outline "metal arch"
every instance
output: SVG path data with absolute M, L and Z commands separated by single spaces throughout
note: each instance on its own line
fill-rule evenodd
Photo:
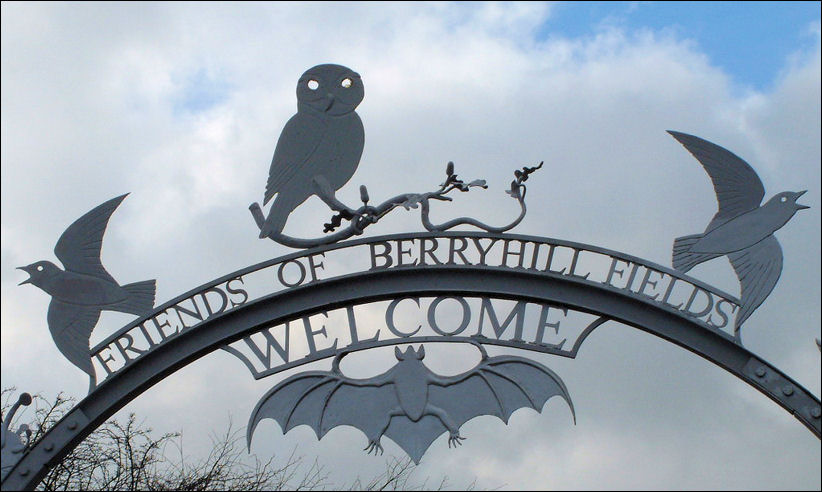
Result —
M 648 261 L 635 256 L 604 248 L 566 240 L 544 237 L 514 234 L 501 234 L 471 231 L 460 231 L 458 232 L 422 232 L 412 234 L 404 233 L 365 238 L 329 244 L 293 253 L 258 263 L 241 269 L 201 285 L 155 308 L 155 313 L 162 311 L 194 295 L 232 279 L 281 263 L 310 255 L 322 253 L 380 242 L 410 239 L 443 238 L 458 237 L 497 240 L 509 240 L 552 245 L 604 255 L 627 262 L 637 264 L 686 281 L 692 285 L 722 297 L 739 306 L 740 300 L 733 296 L 704 282 L 686 275 L 671 268 Z M 147 317 L 135 320 L 101 341 L 91 349 L 92 353 L 113 342 L 120 336 L 145 321 Z M 494 267 L 483 266 L 484 269 L 490 269 Z M 435 267 L 427 265 L 426 270 Z M 722 333 L 718 329 L 716 333 Z
M 599 287 L 567 277 L 546 277 L 524 270 L 463 265 L 459 266 L 442 265 L 423 269 L 403 268 L 362 272 L 317 282 L 273 294 L 205 321 L 199 326 L 158 346 L 104 382 L 65 416 L 20 460 L 1 485 L 3 490 L 33 489 L 51 466 L 68 453 L 99 425 L 130 401 L 175 371 L 228 343 L 232 342 L 272 324 L 329 309 L 405 296 L 438 295 L 472 295 L 483 294 L 502 299 L 517 299 L 556 304 L 614 319 L 679 345 L 722 367 L 772 399 L 794 415 L 816 435 L 820 436 L 819 400 L 790 378 L 743 347 L 685 317 L 605 286 Z

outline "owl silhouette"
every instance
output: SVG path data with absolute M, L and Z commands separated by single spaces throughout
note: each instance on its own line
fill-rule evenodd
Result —
M 307 70 L 299 79 L 296 91 L 298 106 L 297 112 L 286 124 L 280 135 L 271 164 L 264 200 L 264 204 L 276 197 L 260 233 L 261 238 L 280 233 L 283 229 L 290 213 L 321 188 L 331 193 L 341 188 L 353 175 L 359 163 L 364 144 L 364 132 L 362 123 L 355 109 L 363 99 L 364 91 L 360 75 L 346 67 L 333 64 L 322 64 Z

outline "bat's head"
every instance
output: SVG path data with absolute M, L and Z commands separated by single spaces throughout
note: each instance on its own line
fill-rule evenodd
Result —
M 413 347 L 410 345 L 404 353 L 401 351 L 399 347 L 395 347 L 395 355 L 398 361 L 409 360 L 422 360 L 425 355 L 424 346 L 420 345 L 419 349 L 415 351 Z

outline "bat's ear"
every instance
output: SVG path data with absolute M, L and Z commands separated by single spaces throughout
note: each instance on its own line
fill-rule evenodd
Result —
M 424 346 L 422 345 L 420 345 L 420 347 L 417 352 L 416 357 L 418 360 L 422 360 L 423 359 L 425 355 Z
M 398 361 L 400 361 L 404 360 L 403 354 L 402 353 L 398 346 L 395 346 L 395 357 L 396 357 Z

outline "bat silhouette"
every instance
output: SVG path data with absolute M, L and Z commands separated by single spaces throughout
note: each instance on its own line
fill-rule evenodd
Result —
M 546 401 L 553 396 L 560 395 L 567 402 L 575 419 L 573 405 L 563 382 L 553 371 L 538 363 L 515 356 L 489 356 L 479 343 L 474 343 L 483 355 L 479 364 L 471 370 L 455 376 L 441 376 L 428 369 L 422 362 L 425 354 L 423 345 L 416 351 L 410 346 L 404 353 L 396 346 L 395 353 L 398 363 L 383 374 L 368 379 L 355 379 L 343 375 L 339 366 L 343 353 L 334 358 L 331 371 L 310 371 L 292 376 L 268 391 L 258 403 L 251 415 L 247 429 L 247 439 L 249 451 L 254 430 L 262 419 L 271 418 L 277 421 L 284 433 L 304 423 L 312 428 L 320 439 L 335 426 L 348 425 L 361 430 L 369 440 L 365 451 L 383 452 L 380 440 L 383 434 L 396 442 L 417 464 L 432 442 L 445 431 L 449 433 L 449 447 L 461 444 L 459 429 L 468 420 L 481 415 L 495 415 L 507 423 L 511 414 L 519 408 L 528 407 L 540 412 Z

